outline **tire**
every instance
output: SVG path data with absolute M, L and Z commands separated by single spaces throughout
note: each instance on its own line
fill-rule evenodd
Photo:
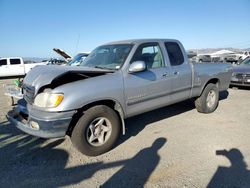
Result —
M 218 87 L 214 84 L 211 83 L 207 85 L 203 91 L 200 97 L 198 97 L 195 101 L 195 106 L 198 112 L 205 113 L 211 113 L 215 111 L 218 106 L 219 102 L 219 91 Z M 210 103 L 206 100 L 210 100 L 207 98 L 212 96 L 213 95 L 215 96 L 209 99 L 211 99 Z
M 112 149 L 116 142 L 119 136 L 121 129 L 121 123 L 119 118 L 116 112 L 112 109 L 107 106 L 103 105 L 99 105 L 90 108 L 84 112 L 82 116 L 78 121 L 74 128 L 71 136 L 71 140 L 74 146 L 82 153 L 89 156 L 96 156 L 104 153 Z

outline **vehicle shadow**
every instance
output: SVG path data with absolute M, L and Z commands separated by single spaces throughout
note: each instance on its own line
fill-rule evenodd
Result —
M 133 158 L 126 160 L 123 161 L 124 163 L 123 167 L 118 171 L 104 183 L 101 187 L 144 187 L 144 185 L 147 181 L 151 174 L 157 166 L 160 160 L 160 157 L 157 152 L 160 149 L 164 146 L 167 140 L 164 138 L 159 138 L 154 141 L 154 143 L 150 147 L 142 149 L 141 151 L 136 154 Z
M 120 137 L 118 144 L 119 145 L 121 144 L 130 138 L 130 137 L 135 136 L 140 132 L 147 126 L 148 126 L 152 123 L 160 121 L 164 119 L 178 115 L 194 109 L 195 107 L 194 103 L 195 99 L 190 99 L 185 101 L 175 104 L 158 109 L 149 112 L 133 117 L 129 118 L 125 120 L 126 128 L 126 134 Z M 219 99 L 220 101 L 224 100 L 228 98 L 229 92 L 227 91 L 221 91 L 220 94 Z
M 96 172 L 115 167 L 122 167 L 105 182 L 100 183 L 102 187 L 108 187 L 112 186 L 117 187 L 142 187 L 147 181 L 153 171 L 159 163 L 160 159 L 158 152 L 165 144 L 167 140 L 164 138 L 157 138 L 151 146 L 143 149 L 132 157 L 133 158 L 106 163 L 102 162 L 97 162 L 70 167 L 67 167 L 67 163 L 69 159 L 70 154 L 59 146 L 64 142 L 64 139 L 59 139 L 47 141 L 47 140 L 27 135 L 23 133 L 7 122 L 2 122 L 0 125 L 0 159 L 1 163 L 0 168 L 1 175 L 0 181 L 0 185 L 4 187 L 55 187 L 73 185 L 93 177 Z M 135 135 L 147 125 L 165 118 L 180 114 L 193 109 L 194 105 L 192 100 L 188 100 L 183 102 L 150 112 L 127 120 L 128 129 L 127 132 L 127 139 L 131 136 Z
M 148 126 L 152 123 L 154 123 L 170 117 L 172 117 L 186 112 L 191 110 L 195 108 L 193 100 L 188 100 L 183 102 L 172 105 L 158 109 L 136 116 L 129 118 L 125 120 L 126 128 L 126 133 L 125 135 L 120 137 L 119 144 L 120 144 L 129 139 L 130 137 L 135 136 L 147 126 Z
M 101 162 L 87 163 L 82 165 L 70 167 L 66 166 L 69 159 L 69 153 L 65 150 L 59 147 L 65 139 L 57 139 L 46 143 L 45 140 L 30 136 L 21 135 L 16 131 L 11 137 L 20 136 L 24 136 L 17 139 L 12 139 L 12 142 L 8 143 L 3 138 L 0 142 L 1 149 L 0 152 L 0 159 L 1 163 L 0 168 L 1 174 L 0 185 L 4 187 L 56 187 L 74 185 L 93 177 L 93 175 L 99 171 L 115 167 L 121 167 L 121 169 L 112 176 L 105 182 L 100 182 L 98 186 L 107 187 L 113 185 L 116 187 L 127 187 L 128 184 L 132 186 L 143 186 L 147 181 L 149 177 L 160 161 L 160 157 L 157 152 L 166 142 L 166 138 L 157 138 L 150 147 L 143 149 L 132 158 L 123 160 L 106 163 Z M 1 124 L 0 130 L 6 134 L 9 131 L 4 129 Z M 9 137 L 5 137 L 6 139 L 10 139 Z
M 234 148 L 228 151 L 226 150 L 218 150 L 216 151 L 216 155 L 220 155 L 225 157 L 230 161 L 231 165 L 232 166 L 228 167 L 219 166 L 217 170 L 209 183 L 207 187 L 209 188 L 226 187 L 249 187 L 250 183 L 250 172 L 247 168 L 247 164 L 245 163 L 243 154 L 237 149 Z
M 0 123 L 0 159 L 1 163 L 0 168 L 7 166 L 12 163 L 15 162 L 24 155 L 28 155 L 39 148 L 39 146 L 43 144 L 46 140 L 28 135 L 22 132 L 8 122 L 6 121 Z
M 226 89 L 226 91 L 221 91 L 220 94 L 219 99 L 220 101 L 223 100 L 227 99 L 229 95 L 229 93 Z

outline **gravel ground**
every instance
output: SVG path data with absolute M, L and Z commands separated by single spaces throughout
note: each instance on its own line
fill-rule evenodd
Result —
M 126 120 L 127 130 L 126 135 L 121 137 L 118 144 L 112 151 L 97 157 L 86 157 L 73 148 L 69 138 L 46 140 L 27 135 L 18 130 L 12 125 L 8 123 L 5 117 L 6 113 L 9 109 L 6 98 L 3 94 L 2 83 L 11 82 L 11 80 L 0 80 L 0 179 L 0 187 L 89 187 L 208 187 L 250 187 L 250 169 L 247 164 L 250 164 L 250 109 L 250 90 L 240 89 L 236 90 L 230 89 L 222 94 L 218 109 L 213 114 L 202 114 L 197 112 L 191 100 L 157 110 Z

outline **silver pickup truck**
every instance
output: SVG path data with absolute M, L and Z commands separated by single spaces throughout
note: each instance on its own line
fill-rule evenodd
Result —
M 40 137 L 49 138 L 62 137 L 66 135 L 70 136 L 73 144 L 78 150 L 84 154 L 91 156 L 96 156 L 108 151 L 113 147 L 121 133 L 125 134 L 125 126 L 124 119 L 155 109 L 191 98 L 195 98 L 195 105 L 198 111 L 204 113 L 211 113 L 217 108 L 219 101 L 219 91 L 227 90 L 229 86 L 232 70 L 231 65 L 222 63 L 218 64 L 205 63 L 201 64 L 189 63 L 185 50 L 180 42 L 176 40 L 162 39 L 146 39 L 142 40 L 129 40 L 109 43 L 96 48 L 90 54 L 83 62 L 80 66 L 75 67 L 61 66 L 38 66 L 34 68 L 28 73 L 24 79 L 23 86 L 24 98 L 27 102 L 28 116 L 24 117 L 20 111 L 16 110 L 8 114 L 9 120 L 15 124 L 20 129 L 26 133 Z

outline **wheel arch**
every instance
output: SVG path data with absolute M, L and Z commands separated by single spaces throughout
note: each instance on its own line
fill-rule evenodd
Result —
M 114 110 L 117 114 L 120 120 L 122 128 L 122 133 L 124 136 L 125 132 L 125 126 L 124 115 L 124 111 L 122 105 L 117 101 L 113 99 L 102 99 L 97 101 L 91 102 L 85 105 L 78 109 L 77 108 L 77 112 L 74 115 L 70 124 L 67 131 L 67 135 L 71 136 L 73 130 L 76 124 L 79 119 L 84 113 L 84 111 L 85 111 L 92 107 L 99 105 L 105 105 L 109 107 Z
M 200 96 L 202 94 L 207 85 L 211 83 L 214 84 L 219 88 L 220 86 L 220 82 L 219 78 L 213 78 L 209 80 L 208 80 L 204 86 L 203 87 L 200 93 Z

